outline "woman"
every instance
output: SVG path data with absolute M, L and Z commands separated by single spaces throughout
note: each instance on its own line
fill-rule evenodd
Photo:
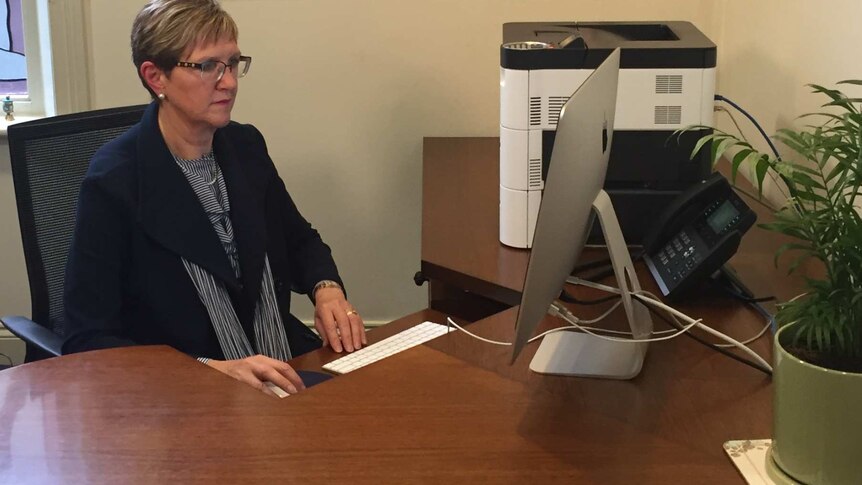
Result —
M 270 394 L 268 383 L 293 394 L 305 387 L 295 371 L 284 361 L 320 346 L 322 340 L 290 314 L 290 289 L 310 295 L 315 305 L 315 326 L 324 343 L 337 352 L 356 350 L 367 342 L 362 319 L 347 301 L 329 248 L 295 207 L 268 154 L 262 135 L 252 126 L 231 122 L 230 114 L 237 95 L 238 79 L 247 73 L 251 59 L 240 54 L 236 24 L 215 0 L 151 0 L 135 18 L 131 38 L 133 60 L 142 83 L 154 99 L 137 125 L 96 152 L 81 188 L 76 228 L 68 260 L 65 291 L 66 333 L 65 352 L 141 344 L 166 344 L 195 357 L 214 368 Z

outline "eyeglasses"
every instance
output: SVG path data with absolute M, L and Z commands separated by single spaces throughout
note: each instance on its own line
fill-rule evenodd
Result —
M 248 56 L 240 56 L 240 57 L 232 59 L 227 63 L 217 60 L 208 60 L 201 63 L 197 63 L 180 61 L 175 64 L 181 67 L 195 68 L 200 70 L 201 79 L 216 83 L 221 80 L 228 68 L 237 78 L 241 78 L 245 76 L 249 70 L 252 58 Z

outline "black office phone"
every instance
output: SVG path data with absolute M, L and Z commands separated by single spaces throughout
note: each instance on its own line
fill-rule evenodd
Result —
M 677 197 L 658 219 L 653 229 L 644 237 L 644 259 L 650 271 L 664 295 L 670 298 L 678 296 L 719 269 L 738 249 L 742 235 L 756 222 L 756 215 L 733 190 L 727 180 L 720 173 L 713 173 L 709 178 L 693 186 Z

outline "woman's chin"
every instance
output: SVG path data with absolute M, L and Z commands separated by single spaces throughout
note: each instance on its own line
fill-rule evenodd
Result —
M 231 119 L 230 112 L 226 113 L 226 114 L 218 116 L 214 116 L 210 118 L 210 124 L 216 129 L 222 128 L 226 126 L 230 123 Z

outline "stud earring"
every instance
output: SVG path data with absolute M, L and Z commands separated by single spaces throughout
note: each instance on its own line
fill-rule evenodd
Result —
M 163 93 L 159 93 L 157 96 L 159 100 L 164 101 L 166 98 L 165 94 Z

